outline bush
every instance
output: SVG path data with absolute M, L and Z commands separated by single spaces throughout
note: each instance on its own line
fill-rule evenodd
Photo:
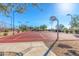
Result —
M 66 33 L 68 33 L 68 30 L 66 30 Z
M 5 28 L 4 32 L 8 32 L 10 30 L 6 29 Z
M 79 34 L 79 30 L 75 30 L 75 33 L 78 34 Z
M 7 33 L 6 31 L 3 35 L 5 36 L 9 34 Z
M 73 31 L 70 31 L 70 33 L 73 33 Z
M 21 30 L 17 30 L 17 33 L 21 32 L 19 31 Z
M 26 30 L 21 30 L 23 32 Z

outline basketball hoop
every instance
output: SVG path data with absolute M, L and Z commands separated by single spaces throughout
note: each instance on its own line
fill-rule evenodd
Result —
M 57 19 L 55 16 L 51 16 L 50 18 L 53 22 L 54 21 Z

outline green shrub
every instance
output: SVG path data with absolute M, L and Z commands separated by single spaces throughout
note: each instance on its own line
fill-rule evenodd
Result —
M 6 29 L 5 28 L 4 32 L 8 32 L 10 30 Z
M 6 32 L 2 35 L 7 36 L 9 34 Z
M 70 33 L 73 33 L 73 31 L 70 31 Z

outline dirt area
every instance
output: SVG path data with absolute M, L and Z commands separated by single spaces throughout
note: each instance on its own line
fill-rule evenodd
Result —
M 0 32 L 0 38 L 3 37 L 13 35 L 13 32 L 7 32 L 7 35 L 3 35 L 6 33 L 4 32 Z M 14 33 L 17 34 L 17 32 Z
M 77 40 L 61 40 L 59 41 L 58 41 L 52 50 L 57 56 L 79 56 L 79 41 Z M 53 42 L 51 42 L 44 42 L 48 48 L 52 43 Z

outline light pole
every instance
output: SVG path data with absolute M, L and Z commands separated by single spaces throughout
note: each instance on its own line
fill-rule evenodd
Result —
M 14 17 L 14 10 L 12 13 L 13 18 L 12 16 L 12 20 L 13 26 L 12 30 L 13 32 L 13 36 L 15 34 L 14 31 L 15 31 L 15 27 L 14 22 L 15 22 Z
M 56 19 L 57 23 L 57 37 L 55 41 L 54 40 L 54 44 L 53 42 L 52 44 L 49 48 L 45 53 L 44 56 L 47 56 L 50 51 L 54 46 L 59 39 L 59 21 L 55 16 L 51 16 L 50 19 L 53 21 L 55 21 Z
M 14 34 L 15 28 L 14 21 L 15 23 L 14 16 L 16 15 L 14 15 L 16 11 L 14 10 L 14 6 L 12 6 L 11 11 L 12 12 L 11 19 L 11 26 L 13 36 L 15 33 Z
M 70 14 L 68 14 L 66 15 L 71 17 L 71 22 L 73 20 L 73 16 Z M 71 27 L 71 29 L 72 29 L 72 28 Z M 74 32 L 74 31 L 73 30 L 73 32 Z
M 12 29 L 12 17 L 10 15 L 11 21 L 11 31 Z

